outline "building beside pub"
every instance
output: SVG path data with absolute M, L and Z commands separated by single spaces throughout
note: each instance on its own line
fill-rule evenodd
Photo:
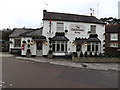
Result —
M 105 35 L 105 43 L 106 55 L 109 56 L 119 56 L 120 54 L 120 24 L 108 24 L 107 26 L 106 24 Z
M 50 53 L 54 56 L 63 56 L 70 55 L 74 53 L 77 53 L 79 57 L 81 53 L 89 55 L 92 54 L 93 56 L 103 54 L 104 56 L 105 50 L 105 23 L 98 19 L 94 16 L 90 16 L 73 14 L 64 13 L 52 12 L 48 12 L 45 10 L 43 10 L 43 27 L 39 29 L 34 30 L 28 29 L 23 29 L 17 30 L 19 29 L 14 30 L 12 34 L 9 37 L 12 42 L 10 45 L 10 52 L 14 52 L 14 50 L 20 50 L 21 55 L 26 55 L 27 51 L 31 53 L 31 55 L 38 56 L 48 56 L 49 52 Z

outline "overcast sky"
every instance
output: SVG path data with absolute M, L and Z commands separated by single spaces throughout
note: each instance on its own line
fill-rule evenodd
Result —
M 120 1 L 120 0 L 0 0 L 0 29 L 7 28 L 21 28 L 25 26 L 27 28 L 39 28 L 41 26 L 43 14 L 43 10 L 46 9 L 48 10 L 46 11 L 55 12 L 68 13 L 84 15 L 90 15 L 90 8 L 94 9 L 94 16 L 98 17 L 99 18 L 110 17 L 114 17 L 118 18 L 118 1 Z

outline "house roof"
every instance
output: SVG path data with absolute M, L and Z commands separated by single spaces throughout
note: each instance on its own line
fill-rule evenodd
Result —
M 96 34 L 90 34 L 88 39 L 87 42 L 101 42 L 99 38 L 98 40 L 98 35 Z
M 8 36 L 11 37 L 20 37 L 25 36 L 23 37 L 27 36 L 31 36 L 33 33 L 31 32 L 37 33 L 36 32 L 38 32 L 36 31 L 41 32 L 41 29 L 36 29 L 24 28 L 16 28 L 12 30 L 14 31 Z M 39 33 L 40 35 L 42 34 L 40 33 Z M 34 31 L 35 31 L 35 32 L 34 32 Z
M 92 16 L 81 15 L 73 14 L 64 13 L 52 12 L 48 12 L 45 10 L 43 10 L 43 20 L 48 20 L 52 19 L 50 20 L 61 21 L 66 21 L 79 22 L 91 23 L 102 24 L 106 24 L 104 22 L 98 19 L 94 16 Z
M 42 36 L 42 32 L 43 26 L 42 28 L 34 30 L 27 32 L 26 32 L 22 34 L 19 35 L 21 36 L 31 36 L 29 37 L 34 36 Z
M 53 36 L 55 37 L 51 38 L 51 41 L 69 41 L 69 39 L 67 37 L 63 36 Z
M 105 32 L 108 33 L 116 33 L 120 32 L 120 24 L 115 24 L 117 25 L 111 24 L 109 24 L 105 26 Z

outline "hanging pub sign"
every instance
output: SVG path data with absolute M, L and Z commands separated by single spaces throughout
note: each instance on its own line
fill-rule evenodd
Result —
M 84 34 L 85 33 L 85 29 L 84 25 L 75 24 L 71 24 L 70 27 L 71 34 Z

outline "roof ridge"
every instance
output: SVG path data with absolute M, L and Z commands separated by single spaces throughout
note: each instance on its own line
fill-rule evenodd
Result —
M 60 14 L 71 15 L 80 16 L 91 17 L 95 17 L 95 16 L 83 15 L 70 13 L 66 13 L 56 12 L 46 12 L 49 13 Z

